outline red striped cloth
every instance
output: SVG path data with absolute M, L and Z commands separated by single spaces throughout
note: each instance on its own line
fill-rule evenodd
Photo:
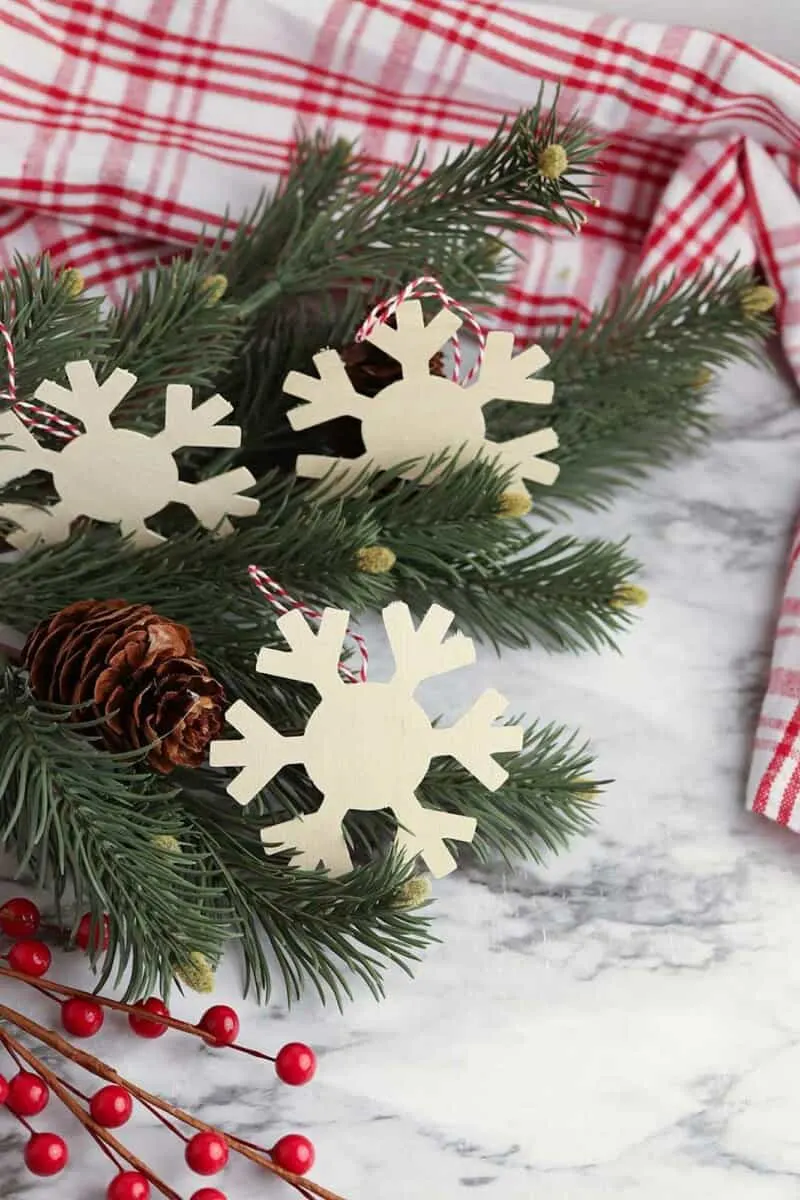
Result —
M 530 103 L 540 79 L 561 84 L 564 114 L 578 110 L 609 138 L 600 202 L 580 239 L 529 240 L 498 320 L 522 333 L 591 309 L 615 281 L 640 271 L 692 273 L 711 260 L 759 261 L 779 294 L 785 351 L 800 377 L 800 69 L 729 37 L 508 0 L 136 0 L 3 0 L 0 27 L 0 262 L 14 250 L 50 252 L 114 295 L 168 244 L 190 243 L 204 225 L 214 229 L 226 208 L 241 214 L 284 167 L 296 122 L 355 136 L 378 163 L 405 160 L 419 141 L 434 162 L 447 150 L 487 136 L 502 116 Z
M 751 809 L 795 830 L 800 830 L 800 701 L 800 528 L 798 528 L 791 553 L 787 583 L 780 611 L 768 686 L 758 723 L 748 789 L 748 805 Z
M 786 356 L 800 379 L 800 69 L 732 38 L 510 0 L 98 0 L 2 0 L 0 31 L 0 264 L 14 253 L 49 250 L 57 262 L 79 267 L 90 284 L 118 297 L 126 282 L 168 248 L 190 244 L 203 227 L 217 228 L 226 209 L 241 215 L 285 167 L 297 121 L 355 138 L 378 165 L 407 159 L 418 142 L 433 163 L 447 150 L 488 136 L 502 116 L 528 105 L 544 79 L 549 99 L 560 83 L 563 114 L 580 111 L 607 140 L 599 201 L 579 238 L 527 239 L 498 321 L 522 334 L 590 311 L 617 281 L 641 273 L 690 275 L 711 261 L 759 262 L 779 296 L 779 317 Z M 758 737 L 749 800 L 751 808 L 793 825 L 800 774 L 800 569 L 797 546 Z

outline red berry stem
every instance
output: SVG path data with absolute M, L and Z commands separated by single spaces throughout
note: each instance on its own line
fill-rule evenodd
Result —
M 5 1028 L 0 1027 L 0 1041 L 13 1056 L 22 1058 L 31 1069 L 41 1077 L 73 1116 L 89 1134 L 118 1171 L 122 1169 L 121 1160 L 127 1162 L 132 1168 L 141 1172 L 158 1191 L 169 1200 L 181 1200 L 181 1196 L 156 1176 L 149 1167 L 134 1155 L 108 1131 L 97 1124 L 81 1105 L 74 1099 L 66 1082 Z M 39 1040 L 43 1040 L 38 1033 L 51 1033 L 55 1043 L 53 1047 L 66 1057 L 60 1043 L 69 1048 L 70 1043 L 12 1010 L 0 1005 L 0 1019 L 15 1025 Z
M 186 1143 L 190 1140 L 188 1136 L 163 1113 L 159 1109 L 156 1105 L 139 1095 L 137 1100 L 157 1119 L 176 1136 Z
M 270 1055 L 258 1050 L 237 1044 L 230 1044 L 227 1048 L 250 1056 L 261 1060 L 270 1062 L 274 1064 L 276 1060 L 275 1056 Z
M 96 1003 L 110 1010 L 123 1013 L 147 1021 L 161 1024 L 198 1038 L 210 1045 L 214 1045 L 213 1037 L 194 1025 L 165 1015 L 155 1014 L 140 1006 L 127 1004 L 107 997 L 64 985 L 45 979 L 33 979 L 29 976 L 6 967 L 0 967 L 0 977 L 6 977 L 33 987 L 52 997 L 78 998 Z
M 14 1062 L 18 1070 L 24 1070 L 24 1065 L 22 1059 L 19 1057 L 11 1046 L 4 1044 L 7 1052 Z
M 16 1010 L 0 1005 L 0 1022 L 9 1023 L 97 1077 L 126 1089 L 134 1098 L 198 1131 L 213 1133 L 222 1137 L 231 1149 L 288 1183 L 306 1200 L 344 1200 L 341 1196 L 321 1186 L 286 1170 L 272 1160 L 269 1152 L 231 1134 L 226 1134 L 122 1077 L 106 1063 Z M 154 1187 L 170 1200 L 182 1199 L 106 1130 L 96 1124 L 88 1113 L 78 1104 L 60 1078 L 0 1025 L 0 1042 L 13 1049 L 48 1083 L 52 1090 L 94 1138 L 119 1154 L 134 1169 L 144 1175 Z M 131 1006 L 121 1005 L 112 1002 L 111 1007 L 117 1006 L 127 1012 L 137 1010 Z M 60 989 L 67 994 L 86 995 L 71 989 Z M 0 973 L 14 977 L 15 973 L 0 969 Z
M 161 1013 L 152 1012 L 141 1005 L 132 1005 L 42 978 L 36 978 L 8 967 L 0 967 L 0 977 L 6 977 L 25 984 L 56 1002 L 59 997 L 81 999 L 154 1025 L 167 1027 L 197 1038 L 213 1048 L 230 1049 L 257 1059 L 275 1064 L 278 1058 L 253 1048 L 230 1042 L 221 1043 L 210 1030 L 203 1028 L 202 1024 L 192 1024 Z
M 10 1108 L 7 1110 L 18 1122 L 20 1124 L 31 1134 L 35 1132 L 34 1128 L 28 1119 Z

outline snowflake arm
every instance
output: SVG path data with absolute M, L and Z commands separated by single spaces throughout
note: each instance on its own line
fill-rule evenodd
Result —
M 339 458 L 313 454 L 300 454 L 296 461 L 296 471 L 299 477 L 322 480 L 323 484 L 321 490 L 328 500 L 349 492 L 360 479 L 361 481 L 373 462 L 368 455 L 364 454 L 355 459 Z
M 416 630 L 407 606 L 398 600 L 384 609 L 383 620 L 395 662 L 394 680 L 412 692 L 421 681 L 473 663 L 476 658 L 473 640 L 458 632 L 445 641 L 444 637 L 453 620 L 453 613 L 438 605 L 431 606 Z
M 172 451 L 182 447 L 219 447 L 236 448 L 241 445 L 241 428 L 234 425 L 222 425 L 218 423 L 233 411 L 233 406 L 219 394 L 215 394 L 197 406 L 193 407 L 193 391 L 190 385 L 172 384 L 167 386 L 166 393 L 164 429 L 154 439 Z
M 349 617 L 348 611 L 325 608 L 317 632 L 313 631 L 300 611 L 292 610 L 278 620 L 277 625 L 290 647 L 288 652 L 266 647 L 261 650 L 258 656 L 256 670 L 261 673 L 314 684 L 323 697 L 342 683 L 338 669 Z
M 285 737 L 276 731 L 258 714 L 243 701 L 237 700 L 226 713 L 226 719 L 242 736 L 241 740 L 217 741 L 211 743 L 209 761 L 212 767 L 227 767 L 238 766 L 242 768 L 226 789 L 229 795 L 242 806 L 250 802 L 267 783 L 286 765 L 302 761 L 302 737 Z
M 527 479 L 543 485 L 552 485 L 558 476 L 560 469 L 559 465 L 540 458 L 539 456 L 558 447 L 559 441 L 557 433 L 550 427 L 499 443 L 487 442 L 487 450 L 495 459 L 500 470 L 513 472 L 509 487 L 522 489 L 524 485 L 523 480 Z
M 545 352 L 536 345 L 530 346 L 517 355 L 513 356 L 514 334 L 510 331 L 491 331 L 487 337 L 484 358 L 478 379 L 467 391 L 468 397 L 483 405 L 495 399 L 528 404 L 547 405 L 552 403 L 554 384 L 550 381 L 530 379 L 530 375 L 547 365 L 550 360 Z
M 429 361 L 449 340 L 461 326 L 462 320 L 448 309 L 443 309 L 425 326 L 423 318 L 422 307 L 419 301 L 408 301 L 399 306 L 396 313 L 397 329 L 385 323 L 379 324 L 367 337 L 368 341 L 389 355 L 401 364 L 404 379 L 429 377 Z
M 55 544 L 64 540 L 69 536 L 73 515 L 64 505 L 59 503 L 43 508 L 17 503 L 9 503 L 0 506 L 0 516 L 18 523 L 18 528 L 13 529 L 3 536 L 10 546 L 18 550 L 27 550 L 40 543 Z
M 267 856 L 287 851 L 291 851 L 293 865 L 305 870 L 316 870 L 322 862 L 330 875 L 336 877 L 346 874 L 352 869 L 352 861 L 343 832 L 341 822 L 345 812 L 340 812 L 327 802 L 315 813 L 302 815 L 285 822 L 266 827 L 261 830 L 261 839 Z
M 123 519 L 119 521 L 120 534 L 124 537 L 131 537 L 134 545 L 139 549 L 151 548 L 162 544 L 166 539 L 160 534 L 149 528 L 143 520 L 138 520 L 133 519 Z
M 444 838 L 471 843 L 475 835 L 477 824 L 475 819 L 458 814 L 450 813 L 424 807 L 413 797 L 414 803 L 408 806 L 413 822 L 413 830 L 399 826 L 395 846 L 411 862 L 418 856 L 422 858 L 433 876 L 439 878 L 451 873 L 457 866 L 455 859 L 445 844 Z
M 136 383 L 136 375 L 117 367 L 102 385 L 98 384 L 94 370 L 88 361 L 77 361 L 66 364 L 65 371 L 71 387 L 65 388 L 49 380 L 43 381 L 34 393 L 35 399 L 79 420 L 89 429 L 101 428 L 109 423 L 110 416 Z
M 433 729 L 434 747 L 433 756 L 448 755 L 457 761 L 491 792 L 497 790 L 507 779 L 508 773 L 492 756 L 498 753 L 519 751 L 522 746 L 523 732 L 521 727 L 513 725 L 494 725 L 494 721 L 504 713 L 507 707 L 507 700 L 495 689 L 488 689 L 453 726 Z
M 51 453 L 41 447 L 20 418 L 12 410 L 0 414 L 0 484 L 4 484 L 21 477 L 38 468 L 48 470 L 47 461 Z
M 284 383 L 284 392 L 309 402 L 288 410 L 287 417 L 294 431 L 300 431 L 342 416 L 349 415 L 360 418 L 363 414 L 364 398 L 354 389 L 341 358 L 335 350 L 327 349 L 313 356 L 313 361 L 319 375 L 319 379 L 296 371 L 290 372 Z
M 196 483 L 178 482 L 175 499 L 189 507 L 199 522 L 207 529 L 226 534 L 232 533 L 233 527 L 227 519 L 227 515 L 244 516 L 254 515 L 260 504 L 255 497 L 242 495 L 241 491 L 254 485 L 256 480 L 247 468 L 240 467 Z

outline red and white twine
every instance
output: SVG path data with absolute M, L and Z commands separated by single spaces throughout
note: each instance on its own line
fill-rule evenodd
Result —
M 281 585 L 258 566 L 251 564 L 248 568 L 249 576 L 256 587 L 267 599 L 277 611 L 283 614 L 291 610 L 298 610 L 305 616 L 315 621 L 321 620 L 322 613 L 308 605 L 291 597 Z M 343 660 L 338 663 L 341 675 L 348 683 L 367 682 L 369 654 L 364 637 L 348 627 L 347 634 L 355 644 L 359 652 L 361 661 L 359 671 L 352 671 Z
M 16 403 L 16 371 L 15 352 L 10 333 L 6 326 L 0 321 L 0 336 L 4 344 L 7 361 L 8 385 L 8 391 L 0 393 L 0 399 L 8 400 L 12 405 Z
M 0 321 L 0 336 L 4 345 L 7 362 L 8 388 L 5 392 L 0 393 L 0 398 L 11 402 L 12 410 L 26 426 L 29 430 L 36 430 L 47 433 L 64 440 L 72 440 L 82 432 L 80 426 L 56 413 L 32 402 L 17 399 L 15 351 L 10 333 L 6 326 Z
M 367 316 L 355 334 L 355 342 L 364 341 L 374 329 L 394 315 L 401 304 L 411 299 L 431 297 L 439 299 L 443 306 L 461 316 L 474 335 L 478 346 L 478 352 L 476 360 L 463 381 L 464 385 L 470 383 L 480 370 L 485 353 L 486 335 L 474 313 L 465 305 L 451 297 L 435 277 L 426 275 L 414 279 L 395 295 L 377 304 Z M 460 382 L 462 359 L 458 333 L 453 335 L 453 362 L 452 377 L 455 382 Z

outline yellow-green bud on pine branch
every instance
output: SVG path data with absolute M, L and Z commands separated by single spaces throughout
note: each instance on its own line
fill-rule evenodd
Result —
M 83 292 L 85 285 L 84 279 L 80 271 L 75 268 L 67 268 L 60 273 L 58 278 L 64 293 L 70 298 L 75 298 Z
M 609 601 L 610 607 L 620 609 L 631 607 L 643 607 L 648 601 L 648 594 L 646 589 L 634 584 L 623 584 L 615 589 Z
M 592 779 L 587 778 L 576 780 L 572 790 L 575 795 L 586 801 L 593 801 L 597 796 L 599 789 L 599 785 Z
M 767 285 L 753 285 L 744 290 L 741 295 L 740 301 L 741 309 L 745 315 L 760 315 L 773 310 L 778 298 L 776 291 Z
M 701 389 L 709 385 L 714 379 L 714 374 L 709 367 L 702 367 L 697 372 L 692 381 L 692 386 L 697 389 Z
M 205 278 L 200 286 L 205 296 L 205 301 L 208 306 L 212 306 L 220 301 L 226 293 L 228 286 L 228 278 L 223 274 L 214 274 Z
M 563 146 L 557 142 L 545 147 L 539 152 L 537 165 L 539 172 L 543 177 L 553 181 L 558 180 L 568 168 L 569 162 L 567 154 Z
M 194 951 L 189 954 L 187 961 L 175 968 L 175 976 L 192 990 L 198 993 L 205 994 L 213 992 L 215 984 L 215 976 L 213 967 L 205 955 L 198 951 Z
M 429 900 L 432 891 L 429 879 L 424 876 L 416 876 L 406 881 L 396 894 L 392 902 L 392 907 L 401 910 L 418 908 Z
M 378 545 L 374 545 L 361 548 L 356 555 L 357 566 L 360 571 L 370 574 L 381 574 L 390 571 L 394 566 L 397 560 L 396 555 L 390 548 Z
M 520 518 L 528 514 L 532 508 L 532 501 L 527 491 L 508 491 L 501 494 L 497 516 L 504 518 Z
M 167 853 L 174 854 L 181 854 L 182 850 L 179 840 L 171 835 L 164 834 L 154 836 L 151 841 L 152 846 Z

